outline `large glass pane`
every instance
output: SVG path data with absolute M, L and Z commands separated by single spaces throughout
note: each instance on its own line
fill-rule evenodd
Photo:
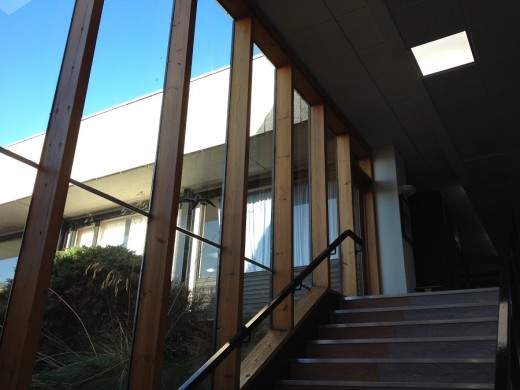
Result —
M 326 128 L 326 165 L 327 187 L 328 225 L 328 230 L 329 243 L 335 240 L 340 233 L 339 229 L 338 198 L 337 156 L 337 137 L 330 128 Z M 331 254 L 330 259 L 331 288 L 337 292 L 341 292 L 341 263 L 340 246 Z
M 56 253 L 36 362 L 33 373 L 33 388 L 80 388 L 121 389 L 126 388 L 131 347 L 135 309 L 145 233 L 146 217 L 134 213 L 80 188 L 73 186 L 68 189 L 61 240 Z
M 39 162 L 44 136 L 48 122 L 74 5 L 74 0 L 64 0 L 59 2 L 39 1 L 0 1 L 0 145 L 35 162 Z
M 246 258 L 270 269 L 272 265 L 272 241 L 273 228 L 272 224 L 273 202 L 273 168 L 274 158 L 273 153 L 274 129 L 273 116 L 275 80 L 275 69 L 272 64 L 262 53 L 253 57 L 249 150 L 247 210 L 245 231 L 246 235 L 245 254 Z M 246 260 L 244 264 L 243 318 L 244 325 L 261 309 L 269 303 L 271 296 L 272 272 Z M 256 329 L 252 337 L 242 350 L 242 357 L 246 356 L 253 347 L 258 343 L 269 328 L 270 320 L 266 319 L 261 327 Z
M 23 234 L 29 209 L 36 173 L 36 169 L 4 155 L 0 153 L 0 183 L 4 184 L 0 193 L 0 325 L 4 323 L 5 316 L 12 283 L 19 254 Z
M 293 204 L 293 231 L 294 271 L 297 275 L 311 260 L 311 227 L 309 161 L 309 141 L 310 137 L 309 114 L 309 104 L 295 91 L 294 95 L 293 144 Z M 297 301 L 312 283 L 312 278 L 310 275 L 304 282 L 303 289 L 296 292 L 295 297 Z
M 150 195 L 159 124 L 172 5 L 171 1 L 161 0 L 144 4 L 136 1 L 114 2 L 105 2 L 99 30 L 97 42 L 71 177 L 95 188 L 146 210 Z
M 311 259 L 310 254 L 311 243 L 310 236 L 310 192 L 309 169 L 309 106 L 299 94 L 295 92 L 294 97 L 294 122 L 293 129 L 294 133 L 293 142 L 293 158 L 294 202 L 294 266 L 299 267 L 309 264 Z
M 177 388 L 213 354 L 214 342 L 215 296 L 219 266 L 223 199 L 222 200 L 225 166 L 226 138 L 232 28 L 232 19 L 215 0 L 200 0 L 197 7 L 193 60 L 188 107 L 180 199 L 177 226 L 190 234 L 177 232 L 173 261 L 172 284 L 169 320 L 172 326 L 181 324 L 183 338 L 175 337 L 175 331 L 167 337 L 164 360 L 163 385 L 167 388 Z

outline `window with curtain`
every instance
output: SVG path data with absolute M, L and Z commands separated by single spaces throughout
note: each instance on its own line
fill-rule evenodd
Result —
M 76 234 L 76 238 L 74 244 L 74 246 L 85 246 L 89 247 L 93 245 L 94 243 L 94 235 L 95 227 L 93 226 L 87 226 L 89 227 L 85 227 L 77 229 Z
M 311 259 L 310 252 L 310 218 L 309 195 L 309 189 L 308 182 L 303 182 L 295 184 L 293 198 L 294 200 L 293 213 L 294 235 L 293 240 L 294 266 L 303 266 L 309 264 Z
M 126 218 L 121 218 L 117 219 L 107 220 L 100 222 L 98 239 L 97 241 L 97 245 L 102 246 L 114 245 L 112 246 L 123 245 L 125 242 Z
M 248 194 L 247 203 L 246 230 L 245 256 L 255 261 L 268 267 L 271 267 L 272 230 L 271 222 L 272 214 L 272 196 L 271 189 L 264 189 L 266 190 L 252 191 Z M 260 268 L 246 261 L 244 265 L 245 272 L 261 271 Z
M 338 236 L 340 234 L 339 229 L 338 206 L 338 186 L 337 181 L 333 180 L 327 182 L 328 211 L 328 215 L 329 243 L 332 243 Z M 339 251 L 339 247 L 331 254 L 330 259 L 340 259 Z
M 137 254 L 142 255 L 144 251 L 145 240 L 146 236 L 147 224 L 147 218 L 143 216 L 136 216 L 131 218 L 130 223 L 130 227 L 128 235 L 127 248 L 133 251 Z

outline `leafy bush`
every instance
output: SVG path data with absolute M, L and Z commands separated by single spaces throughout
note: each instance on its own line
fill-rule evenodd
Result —
M 118 389 L 126 388 L 133 327 L 141 261 L 141 257 L 120 246 L 102 247 L 79 247 L 60 251 L 56 255 L 35 369 L 32 387 L 38 389 Z M 210 294 L 200 291 L 191 291 L 183 284 L 173 282 L 170 293 L 163 378 L 163 388 L 179 387 L 210 355 L 212 350 L 212 321 L 214 302 Z M 7 283 L 0 291 L 0 316 L 5 312 L 11 284 Z

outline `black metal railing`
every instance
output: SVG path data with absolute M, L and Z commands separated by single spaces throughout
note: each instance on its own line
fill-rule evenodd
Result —
M 274 311 L 277 306 L 281 303 L 292 293 L 303 284 L 304 279 L 312 273 L 316 267 L 320 265 L 323 260 L 327 259 L 343 240 L 349 237 L 362 247 L 364 242 L 351 230 L 346 230 L 341 234 L 284 288 L 268 305 L 263 308 L 250 320 L 225 344 L 180 387 L 179 390 L 184 390 L 193 389 L 203 381 L 229 354 L 245 340 L 249 338 L 253 330 L 268 316 Z
M 495 375 L 495 390 L 508 390 L 520 388 L 520 325 L 518 316 L 520 293 L 519 287 L 520 283 L 519 273 L 520 269 L 520 253 L 519 232 L 517 228 L 515 213 L 513 213 L 510 254 L 503 259 L 503 263 L 499 297 L 499 309 L 496 366 Z

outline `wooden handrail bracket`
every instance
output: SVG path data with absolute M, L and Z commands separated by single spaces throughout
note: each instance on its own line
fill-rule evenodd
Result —
M 280 350 L 290 338 L 299 328 L 307 317 L 312 311 L 322 300 L 325 296 L 328 290 L 324 287 L 313 286 L 295 305 L 295 321 L 294 328 L 289 331 L 270 330 L 264 337 L 252 350 L 241 363 L 240 389 L 245 389 L 249 387 L 253 381 Z

